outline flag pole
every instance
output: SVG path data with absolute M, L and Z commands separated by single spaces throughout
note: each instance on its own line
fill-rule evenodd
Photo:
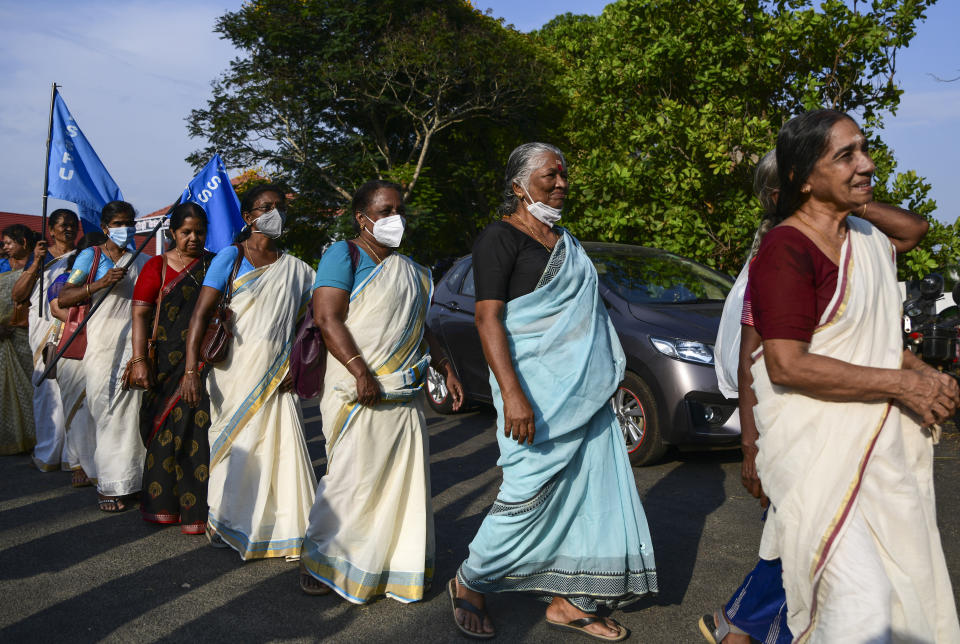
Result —
M 93 304 L 85 317 L 80 323 L 74 333 L 69 337 L 55 356 L 45 367 L 43 372 L 34 384 L 36 385 L 46 378 L 63 354 L 81 331 L 83 330 L 88 322 L 106 298 L 106 297 L 119 282 L 114 282 L 108 286 L 104 294 L 97 302 Z M 126 266 L 129 267 L 142 252 L 146 245 L 152 241 L 172 212 L 173 208 L 179 204 L 181 196 L 178 196 L 176 201 L 171 206 L 169 211 L 162 217 L 153 230 L 136 249 Z
M 41 240 L 46 241 L 47 225 L 47 206 L 49 179 L 49 167 L 51 147 L 54 110 L 56 93 L 58 86 L 55 82 L 52 84 L 48 125 L 48 132 L 46 142 L 45 164 L 42 201 Z M 38 259 L 34 252 L 34 262 L 40 261 L 39 272 L 39 286 L 38 317 L 42 320 L 44 309 L 44 265 L 46 257 Z

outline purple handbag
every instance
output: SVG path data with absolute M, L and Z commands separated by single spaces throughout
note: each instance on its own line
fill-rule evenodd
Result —
M 304 318 L 299 327 L 290 353 L 290 371 L 293 379 L 294 391 L 303 399 L 309 399 L 318 396 L 322 390 L 325 371 L 327 352 L 321 330 L 314 324 L 312 298 Z M 347 241 L 352 270 L 355 272 L 359 259 L 359 250 L 356 245 Z

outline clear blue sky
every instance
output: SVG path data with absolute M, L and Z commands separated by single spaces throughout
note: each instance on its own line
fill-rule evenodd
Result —
M 50 0 L 0 3 L 0 146 L 5 152 L 0 161 L 1 211 L 40 212 L 44 154 L 50 83 L 57 80 L 67 105 L 126 196 L 143 214 L 169 204 L 193 175 L 184 157 L 201 144 L 188 138 L 184 120 L 191 108 L 202 106 L 209 95 L 209 82 L 224 70 L 236 51 L 210 31 L 218 15 L 240 6 L 240 0 L 124 0 L 77 0 L 70 3 Z M 950 222 L 960 216 L 960 182 L 954 175 L 955 159 L 960 148 L 960 82 L 944 84 L 927 75 L 960 76 L 960 50 L 953 32 L 960 21 L 960 1 L 940 0 L 930 11 L 912 46 L 898 56 L 898 79 L 905 92 L 899 114 L 888 119 L 884 136 L 895 150 L 902 169 L 913 168 L 933 183 L 939 218 Z M 502 17 L 524 32 L 538 28 L 557 14 L 568 12 L 598 14 L 606 3 L 595 0 L 532 2 L 476 0 L 475 5 Z

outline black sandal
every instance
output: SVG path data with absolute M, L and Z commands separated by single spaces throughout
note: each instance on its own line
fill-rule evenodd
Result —
M 130 508 L 125 505 L 121 505 L 121 497 L 109 497 L 99 496 L 97 502 L 99 510 L 109 513 L 117 513 L 125 511 Z
M 546 621 L 549 627 L 558 630 L 570 632 L 575 632 L 588 637 L 605 641 L 622 641 L 628 637 L 629 631 L 615 620 L 611 618 L 605 618 L 597 616 L 591 616 L 580 618 L 566 623 L 558 622 L 547 619 Z M 610 637 L 594 633 L 585 628 L 593 623 L 602 623 L 609 627 L 615 627 L 618 631 L 618 635 Z
M 456 596 L 456 580 L 455 578 L 448 581 L 448 593 L 451 599 L 451 603 L 453 611 L 454 623 L 463 635 L 472 639 L 490 639 L 496 636 L 496 631 L 490 633 L 470 631 L 458 622 L 456 618 L 456 610 L 459 609 L 465 610 L 475 615 L 481 619 L 481 624 L 484 619 L 489 620 L 489 616 L 486 611 L 475 606 L 467 600 Z

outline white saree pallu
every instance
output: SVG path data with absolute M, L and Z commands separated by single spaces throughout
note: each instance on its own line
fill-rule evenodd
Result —
M 356 399 L 355 379 L 339 361 L 328 356 L 321 405 L 327 457 L 327 471 L 319 484 L 300 558 L 306 570 L 350 602 L 364 603 L 382 594 L 404 603 L 421 600 L 432 582 L 435 551 L 434 528 L 429 472 L 428 439 L 420 393 L 430 357 L 424 351 L 423 333 L 432 291 L 431 273 L 403 255 L 391 254 L 351 294 L 346 324 L 362 355 L 380 383 L 384 401 L 373 408 L 360 405 Z
M 96 483 L 97 476 L 95 461 L 96 437 L 96 427 L 86 402 L 84 370 L 81 361 L 62 358 L 57 364 L 57 378 L 64 414 L 64 427 L 65 435 L 62 460 L 68 470 L 82 469 L 92 483 Z
M 208 536 L 218 535 L 245 560 L 299 555 L 316 483 L 303 432 L 301 411 L 293 393 L 280 393 L 279 385 L 288 372 L 290 352 L 298 319 L 310 298 L 314 271 L 303 262 L 285 253 L 275 262 L 237 277 L 231 307 L 234 313 L 234 337 L 230 344 L 228 357 L 209 372 L 208 388 L 211 405 Z
M 94 294 L 93 303 L 103 299 L 103 303 L 92 316 L 86 327 L 87 347 L 82 361 L 86 390 L 86 399 L 92 417 L 96 424 L 95 468 L 97 473 L 97 488 L 99 493 L 106 496 L 122 496 L 140 491 L 145 451 L 139 433 L 139 409 L 142 390 L 121 391 L 121 377 L 132 352 L 131 341 L 131 301 L 134 285 L 141 269 L 149 258 L 141 255 L 128 268 L 126 276 L 105 296 L 102 291 Z M 126 267 L 130 253 L 121 256 L 120 265 Z
M 862 624 L 862 641 L 959 642 L 960 634 L 955 605 L 936 523 L 933 481 L 933 435 L 920 427 L 913 417 L 889 402 L 827 402 L 771 383 L 759 350 L 752 369 L 758 402 L 754 412 L 760 434 L 757 469 L 772 506 L 764 529 L 760 557 L 782 559 L 790 630 L 800 642 L 836 640 L 835 634 Z M 848 220 L 850 230 L 841 252 L 837 289 L 813 335 L 809 351 L 861 366 L 898 369 L 902 362 L 901 303 L 892 248 L 886 237 L 866 221 L 850 216 Z M 886 579 L 868 580 L 866 567 L 860 571 L 861 582 L 890 588 L 877 605 L 865 607 L 871 622 L 856 622 L 851 610 L 838 617 L 830 607 L 847 602 L 859 584 L 844 582 L 863 547 L 845 548 L 847 535 L 862 545 L 865 534 L 873 537 L 873 576 L 885 575 Z M 860 594 L 851 599 L 870 602 L 870 595 Z
M 64 415 L 57 379 L 40 379 L 45 368 L 42 353 L 47 342 L 52 340 L 56 319 L 52 317 L 45 294 L 40 294 L 40 280 L 37 280 L 30 298 L 29 319 L 29 342 L 33 357 L 33 372 L 31 380 L 35 384 L 33 402 L 37 442 L 32 455 L 33 462 L 39 470 L 46 472 L 60 470 L 64 443 Z M 47 263 L 43 270 L 43 280 L 44 290 L 65 270 L 68 260 L 77 251 L 71 251 Z M 38 309 L 38 303 L 42 300 L 43 316 Z

